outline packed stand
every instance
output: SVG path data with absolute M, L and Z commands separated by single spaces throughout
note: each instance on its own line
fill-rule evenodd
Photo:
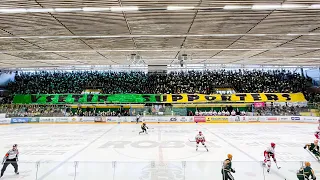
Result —
M 48 117 L 62 117 L 66 115 L 67 108 L 66 106 L 46 105 L 31 105 L 27 106 L 23 105 L 1 105 L 0 108 L 0 113 L 5 113 L 8 118 L 13 117 L 41 117 L 39 116 Z
M 214 110 L 206 111 L 197 110 L 194 115 L 197 116 L 246 116 L 247 114 L 247 112 L 242 110 L 241 112 L 239 109 L 234 109 L 230 110 L 226 109 L 222 109 L 224 110 L 218 111 Z
M 253 114 L 260 116 L 300 116 L 300 112 L 308 111 L 306 107 L 292 106 L 266 106 L 264 107 L 257 108 L 253 111 L 256 112 Z
M 15 78 L 15 82 L 9 83 L 8 89 L 17 94 L 37 94 L 76 93 L 80 94 L 84 89 L 91 88 L 96 88 L 101 89 L 103 93 L 107 94 L 126 93 L 149 94 L 168 93 L 196 93 L 209 94 L 216 93 L 215 87 L 233 87 L 237 93 L 282 92 L 282 93 L 291 92 L 305 92 L 308 87 L 312 86 L 312 79 L 299 74 L 286 71 L 272 70 L 274 71 L 246 70 L 229 71 L 223 70 L 215 70 L 213 71 L 205 71 L 171 72 L 167 74 L 161 74 L 138 72 L 122 72 L 100 71 L 83 71 L 67 72 L 63 71 L 51 72 L 21 72 L 16 74 Z
M 114 111 L 116 110 L 101 111 L 96 109 L 96 107 L 92 108 L 81 108 L 81 106 L 79 106 L 75 112 L 73 112 L 70 110 L 67 111 L 66 116 L 101 116 L 105 117 L 110 116 L 130 116 L 130 114 L 128 110 L 119 110 L 121 109 Z

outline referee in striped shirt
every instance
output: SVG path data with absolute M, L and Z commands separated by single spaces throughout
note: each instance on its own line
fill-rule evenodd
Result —
M 2 177 L 8 165 L 10 164 L 14 167 L 14 171 L 17 175 L 19 174 L 18 169 L 18 164 L 17 164 L 19 152 L 17 148 L 17 144 L 14 144 L 12 149 L 11 149 L 8 151 L 3 159 L 3 163 L 2 161 L 3 166 L 1 170 L 1 173 L 0 178 Z

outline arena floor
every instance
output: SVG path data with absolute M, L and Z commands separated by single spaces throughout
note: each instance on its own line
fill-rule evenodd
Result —
M 302 161 L 310 161 L 312 166 L 316 173 L 320 173 L 320 164 L 303 148 L 304 144 L 314 140 L 313 132 L 316 128 L 316 124 L 149 124 L 149 134 L 139 135 L 140 125 L 132 124 L 21 124 L 0 126 L 0 152 L 4 155 L 15 142 L 19 145 L 20 155 L 19 167 L 20 175 L 14 175 L 12 166 L 8 167 L 3 179 L 22 179 L 26 180 L 43 179 L 55 180 L 76 179 L 86 180 L 90 179 L 125 180 L 192 180 L 199 179 L 204 180 L 221 179 L 221 164 L 229 152 L 233 155 L 233 165 L 236 171 L 234 175 L 236 180 L 264 180 L 265 173 L 265 180 L 284 180 L 297 179 L 295 173 L 300 167 Z M 269 175 L 261 166 L 264 150 L 270 143 L 275 141 L 278 164 L 282 169 L 276 169 L 274 163 Z M 198 152 L 195 151 L 195 144 L 187 139 L 193 139 L 200 129 L 206 137 L 210 152 L 206 152 L 204 148 L 200 146 Z M 37 166 L 38 161 L 42 162 Z

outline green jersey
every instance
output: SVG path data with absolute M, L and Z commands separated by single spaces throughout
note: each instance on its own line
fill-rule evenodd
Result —
M 314 176 L 312 170 L 312 168 L 310 167 L 301 167 L 298 172 L 297 175 L 298 178 L 304 178 L 302 177 L 309 178 L 311 176 L 313 177 Z
M 319 146 L 314 144 L 315 143 L 311 143 L 310 148 L 309 146 L 309 151 L 319 151 Z
M 223 164 L 222 171 L 223 174 L 223 171 L 231 171 L 232 172 L 233 171 L 232 167 L 232 163 L 230 159 L 226 159 Z

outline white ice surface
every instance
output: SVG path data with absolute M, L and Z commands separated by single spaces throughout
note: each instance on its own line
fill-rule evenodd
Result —
M 41 124 L 21 124 L 17 125 L 0 126 L 0 153 L 5 154 L 14 143 L 18 144 L 20 152 L 19 165 L 20 175 L 14 175 L 12 166 L 8 167 L 3 179 L 14 179 L 32 180 L 37 179 L 60 180 L 74 179 L 85 180 L 93 179 L 118 180 L 192 180 L 200 179 L 204 180 L 221 179 L 221 166 L 228 153 L 233 154 L 233 166 L 237 172 L 233 174 L 236 180 L 296 180 L 296 172 L 300 167 L 302 161 L 310 161 L 315 172 L 320 172 L 320 164 L 303 148 L 304 144 L 312 142 L 314 138 L 313 133 L 317 127 L 311 124 L 180 124 L 150 124 L 149 134 L 139 135 L 140 125 L 132 124 L 59 124 L 55 125 Z M 269 175 L 261 166 L 264 150 L 271 142 L 276 143 L 276 155 L 280 169 L 276 169 L 274 162 Z M 200 129 L 206 137 L 209 153 L 201 145 L 198 152 L 195 151 L 195 142 L 190 142 Z

